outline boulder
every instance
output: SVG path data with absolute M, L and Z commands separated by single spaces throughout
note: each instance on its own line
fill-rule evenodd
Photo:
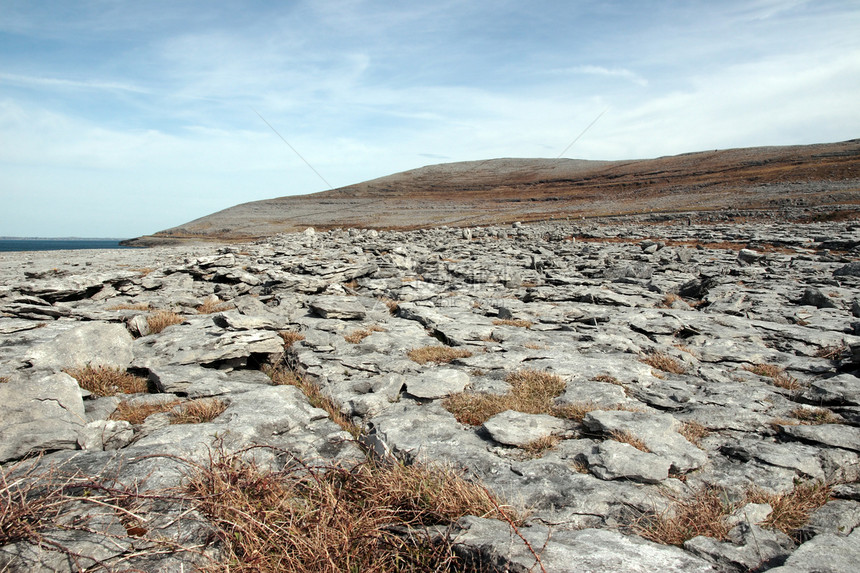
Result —
M 60 334 L 52 340 L 31 349 L 27 356 L 27 360 L 34 368 L 58 371 L 67 368 L 78 368 L 86 366 L 100 366 L 126 369 L 133 360 L 133 340 L 127 329 L 121 324 L 97 322 L 86 323 Z

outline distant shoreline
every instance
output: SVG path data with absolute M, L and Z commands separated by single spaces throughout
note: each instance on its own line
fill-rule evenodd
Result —
M 127 249 L 132 247 L 121 245 L 121 239 L 42 238 L 13 238 L 1 237 L 0 242 L 0 252 L 42 251 L 65 250 L 115 249 Z

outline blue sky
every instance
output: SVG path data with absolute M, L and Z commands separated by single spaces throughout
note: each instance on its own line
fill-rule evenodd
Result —
M 326 0 L 304 1 L 76 1 L 0 0 L 0 235 L 126 237 L 152 233 L 242 202 L 325 190 L 328 186 L 257 117 L 259 112 L 334 188 L 429 164 L 503 157 L 556 157 L 603 111 L 603 115 L 564 156 L 589 159 L 646 158 L 708 149 L 831 142 L 860 137 L 860 4 L 856 0 L 592 1 L 511 0 L 437 1 Z

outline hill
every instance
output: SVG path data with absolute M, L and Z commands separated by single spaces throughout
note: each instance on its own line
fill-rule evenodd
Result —
M 323 229 L 342 227 L 405 229 L 442 226 L 470 226 L 571 217 L 586 218 L 626 215 L 655 214 L 726 218 L 763 215 L 805 219 L 856 216 L 860 211 L 860 138 L 838 143 L 706 151 L 644 160 L 594 161 L 563 159 L 495 159 L 428 166 L 329 191 L 244 203 L 149 236 L 132 240 L 128 244 L 145 245 L 192 239 L 245 240 L 312 227 Z

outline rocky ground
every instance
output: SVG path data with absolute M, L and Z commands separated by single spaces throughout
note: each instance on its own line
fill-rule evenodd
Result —
M 181 485 L 191 463 L 205 464 L 214 451 L 271 446 L 254 452 L 259 463 L 278 468 L 289 454 L 310 463 L 332 464 L 375 454 L 456 466 L 529 515 L 516 536 L 507 522 L 476 516 L 463 519 L 452 532 L 461 550 L 481 553 L 511 571 L 855 571 L 860 558 L 860 297 L 860 225 L 853 223 L 722 225 L 564 223 L 457 229 L 441 228 L 408 232 L 345 230 L 276 236 L 250 244 L 105 251 L 2 253 L 0 272 L 0 450 L 5 494 L 41 471 L 69 477 L 75 487 L 135 493 L 138 504 L 119 510 L 112 503 L 100 514 L 83 497 L 59 511 L 41 546 L 21 540 L 0 547 L 0 571 L 73 571 L 87 568 L 185 571 L 220 558 L 209 524 L 196 509 L 163 493 Z M 657 524 L 680 521 L 684 502 L 714 491 L 729 509 L 722 538 L 692 533 L 678 546 L 651 542 Z M 65 370 L 87 366 L 113 366 L 148 378 L 150 392 L 102 397 L 83 390 Z M 293 385 L 273 385 L 263 369 L 278 362 L 311 380 L 363 431 L 359 444 Z M 177 408 L 218 400 L 224 411 L 206 423 L 170 424 Z M 799 502 L 825 490 L 802 526 L 778 527 L 785 500 Z M 541 405 L 522 398 L 524 381 L 539 374 L 558 383 Z M 174 409 L 130 422 L 116 415 L 118 408 L 167 403 Z M 155 308 L 181 314 L 181 322 L 150 333 Z

